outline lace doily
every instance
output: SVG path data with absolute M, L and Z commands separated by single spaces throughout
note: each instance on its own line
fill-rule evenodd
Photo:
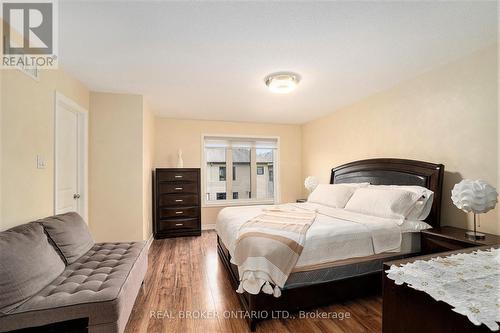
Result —
M 493 249 L 477 251 L 470 253 L 463 253 L 442 257 L 438 257 L 427 260 L 420 260 L 400 266 L 392 265 L 387 272 L 389 278 L 399 285 L 406 283 L 413 289 L 425 292 L 437 300 L 445 302 L 452 306 L 454 311 L 466 316 L 475 325 L 485 324 L 491 331 L 499 331 L 500 313 L 500 249 Z

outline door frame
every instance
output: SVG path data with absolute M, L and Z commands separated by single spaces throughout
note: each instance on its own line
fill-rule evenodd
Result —
M 67 97 L 58 91 L 55 91 L 54 100 L 54 173 L 54 214 L 56 214 L 58 204 L 57 195 L 57 134 L 58 130 L 57 117 L 59 110 L 59 106 L 63 105 L 64 107 L 69 109 L 77 114 L 77 121 L 78 131 L 77 135 L 78 141 L 77 149 L 78 181 L 77 180 L 78 192 L 81 195 L 78 203 L 81 214 L 86 223 L 88 224 L 88 155 L 88 110 L 84 108 L 71 99 Z

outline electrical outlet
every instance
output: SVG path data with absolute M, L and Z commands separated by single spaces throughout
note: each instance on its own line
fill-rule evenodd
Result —
M 46 162 L 42 155 L 37 155 L 36 158 L 36 165 L 37 169 L 45 169 L 46 167 Z

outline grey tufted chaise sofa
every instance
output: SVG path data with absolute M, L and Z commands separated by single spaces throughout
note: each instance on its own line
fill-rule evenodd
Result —
M 86 224 L 77 213 L 67 213 L 21 225 L 0 233 L 0 332 L 29 328 L 36 328 L 29 331 L 72 332 L 123 332 L 147 270 L 147 248 L 145 242 L 109 243 L 95 244 L 89 232 Z

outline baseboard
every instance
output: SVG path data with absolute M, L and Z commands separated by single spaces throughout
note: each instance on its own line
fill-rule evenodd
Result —
M 202 224 L 201 227 L 202 230 L 215 230 L 215 224 Z
M 149 252 L 149 249 L 154 239 L 153 234 L 151 234 L 147 241 L 146 246 Z

